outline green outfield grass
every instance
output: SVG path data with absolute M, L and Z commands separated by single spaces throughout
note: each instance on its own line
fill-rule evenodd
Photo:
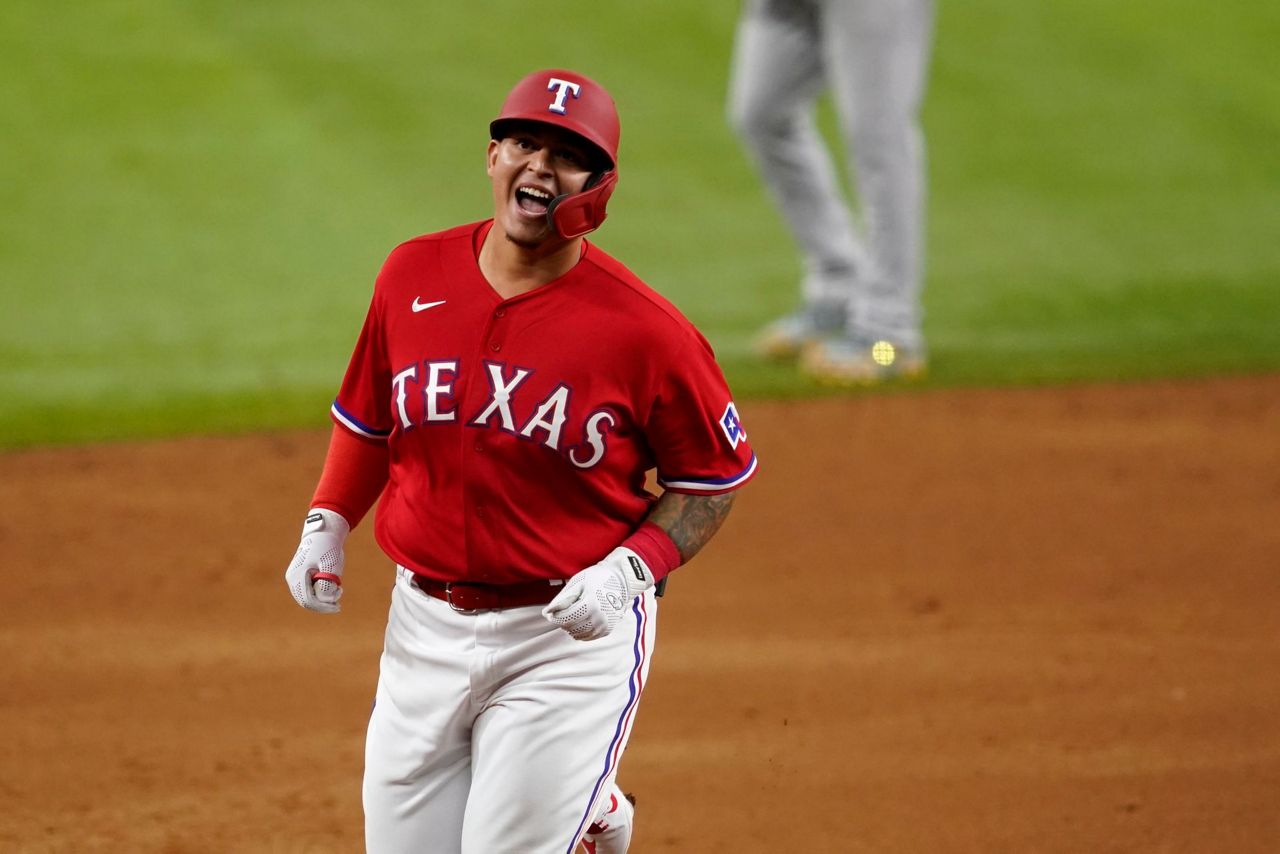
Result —
M 9 0 L 0 17 L 0 445 L 323 424 L 382 258 L 401 239 L 488 215 L 483 159 L 488 124 L 510 82 L 537 66 L 564 65 L 590 72 L 612 89 L 623 109 L 622 181 L 598 241 L 685 310 L 715 344 L 739 397 L 816 394 L 788 368 L 759 364 L 748 351 L 753 330 L 794 303 L 798 264 L 789 240 L 724 120 L 723 101 L 737 2 L 610 4 L 271 2 L 252 4 L 142 0 L 75 5 Z M 926 109 L 931 191 L 926 325 L 933 356 L 931 384 L 1006 384 L 1280 370 L 1280 81 L 1274 70 L 1280 8 L 1273 2 L 1122 4 L 1100 0 L 940 0 L 937 45 Z

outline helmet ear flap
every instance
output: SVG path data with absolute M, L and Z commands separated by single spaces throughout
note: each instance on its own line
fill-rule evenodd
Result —
M 570 239 L 584 235 L 598 228 L 606 219 L 606 205 L 617 183 L 617 169 L 611 169 L 605 172 L 599 172 L 592 175 L 583 191 L 573 194 L 564 194 L 556 197 L 548 207 L 547 218 L 554 230 L 563 238 Z

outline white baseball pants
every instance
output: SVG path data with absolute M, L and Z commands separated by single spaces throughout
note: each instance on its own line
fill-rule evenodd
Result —
M 605 804 L 633 724 L 655 640 L 656 601 L 651 591 L 636 599 L 627 617 L 610 635 L 596 641 L 578 642 L 543 618 L 539 606 L 464 614 L 412 587 L 407 569 L 399 568 L 392 598 L 374 710 L 368 726 L 363 794 L 368 852 L 383 854 L 572 854 L 583 833 Z

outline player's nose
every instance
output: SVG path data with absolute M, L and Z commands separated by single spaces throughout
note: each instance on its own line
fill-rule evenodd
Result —
M 540 147 L 531 153 L 527 161 L 527 168 L 531 171 L 537 174 L 546 176 L 552 174 L 551 163 L 551 158 L 548 147 Z

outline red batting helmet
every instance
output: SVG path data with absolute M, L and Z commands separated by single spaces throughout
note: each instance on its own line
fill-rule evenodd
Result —
M 617 152 L 620 135 L 620 125 L 614 101 L 604 88 L 586 76 L 570 71 L 553 69 L 535 72 L 522 79 L 509 93 L 498 116 L 490 123 L 491 139 L 502 140 L 509 124 L 515 122 L 535 122 L 557 126 L 576 134 L 590 144 L 607 164 L 588 181 L 587 188 L 578 194 L 558 196 L 548 208 L 548 220 L 562 237 L 571 238 L 583 235 L 599 227 L 606 217 L 606 205 L 617 181 Z

